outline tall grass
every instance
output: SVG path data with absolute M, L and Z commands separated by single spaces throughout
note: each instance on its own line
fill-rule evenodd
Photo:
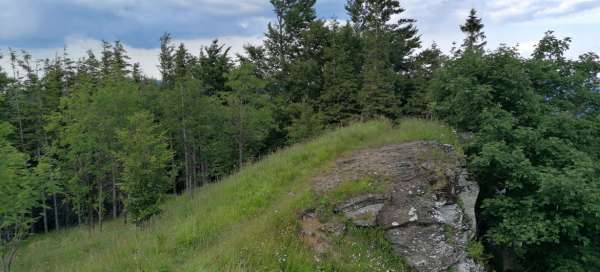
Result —
M 15 271 L 297 271 L 403 270 L 401 263 L 395 260 L 379 231 L 350 230 L 348 236 L 333 243 L 332 253 L 316 258 L 313 252 L 298 239 L 299 226 L 298 216 L 303 210 L 318 205 L 319 200 L 311 190 L 311 177 L 328 168 L 336 158 L 358 149 L 417 140 L 435 140 L 445 143 L 457 144 L 456 139 L 449 128 L 437 122 L 407 119 L 394 126 L 389 121 L 375 121 L 357 124 L 328 133 L 312 141 L 287 148 L 269 156 L 216 184 L 206 186 L 191 194 L 168 200 L 163 206 L 164 214 L 152 220 L 143 230 L 123 223 L 119 220 L 107 223 L 102 232 L 95 232 L 90 235 L 85 227 L 81 227 L 33 237 L 20 249 L 15 266 Z

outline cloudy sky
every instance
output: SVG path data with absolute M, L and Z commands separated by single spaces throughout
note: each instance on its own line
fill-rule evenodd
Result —
M 27 50 L 37 58 L 52 57 L 65 46 L 69 49 L 70 54 L 76 57 L 82 56 L 87 49 L 98 50 L 100 40 L 120 40 L 125 43 L 132 60 L 140 62 L 145 74 L 157 77 L 158 37 L 167 30 L 178 41 L 183 41 L 193 52 L 217 38 L 232 47 L 232 51 L 240 52 L 244 44 L 259 44 L 268 23 L 272 18 L 272 9 L 268 0 L 0 0 L 0 50 L 5 53 L 8 47 Z M 483 18 L 490 48 L 496 47 L 501 41 L 510 45 L 518 45 L 523 54 L 530 54 L 533 47 L 546 30 L 553 29 L 560 37 L 569 36 L 574 40 L 569 56 L 573 57 L 588 51 L 600 52 L 600 0 L 400 0 L 401 4 L 407 10 L 404 15 L 418 20 L 417 24 L 425 47 L 435 41 L 447 51 L 453 41 L 462 41 L 462 36 L 458 27 L 464 20 L 470 8 L 476 8 Z M 317 11 L 321 18 L 347 19 L 344 9 L 345 0 L 317 0 Z

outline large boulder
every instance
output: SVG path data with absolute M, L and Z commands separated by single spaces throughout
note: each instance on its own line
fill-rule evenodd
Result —
M 335 188 L 345 182 L 352 182 L 367 177 L 384 184 L 384 192 L 363 194 L 338 203 L 333 211 L 342 215 L 355 225 L 362 227 L 380 227 L 384 229 L 387 240 L 391 243 L 396 253 L 401 256 L 417 271 L 485 271 L 483 267 L 475 262 L 467 253 L 467 245 L 474 237 L 476 228 L 475 205 L 479 189 L 476 183 L 470 180 L 464 165 L 464 158 L 455 152 L 451 146 L 439 144 L 435 142 L 414 142 L 405 144 L 387 146 L 383 148 L 364 150 L 337 161 L 333 170 L 317 178 L 315 185 L 317 191 L 324 193 Z

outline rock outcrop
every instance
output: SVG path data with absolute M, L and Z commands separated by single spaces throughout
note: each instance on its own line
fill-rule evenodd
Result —
M 387 146 L 383 148 L 364 150 L 337 161 L 333 170 L 315 179 L 315 191 L 324 194 L 346 182 L 352 182 L 367 177 L 379 183 L 383 189 L 377 192 L 368 192 L 343 201 L 335 205 L 334 212 L 341 215 L 354 224 L 361 227 L 380 227 L 384 229 L 386 238 L 393 246 L 396 253 L 401 256 L 417 271 L 485 271 L 482 267 L 474 262 L 467 252 L 467 244 L 475 236 L 476 222 L 474 209 L 479 189 L 476 183 L 470 180 L 464 166 L 464 159 L 453 150 L 452 146 L 439 144 L 434 142 L 414 142 L 405 144 Z M 321 240 L 326 240 L 327 231 L 316 236 Z

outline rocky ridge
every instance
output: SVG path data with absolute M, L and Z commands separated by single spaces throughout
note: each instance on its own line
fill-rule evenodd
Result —
M 333 212 L 358 227 L 376 227 L 384 229 L 386 238 L 393 246 L 395 253 L 403 257 L 409 265 L 417 271 L 485 271 L 483 267 L 475 262 L 467 253 L 467 244 L 474 238 L 476 226 L 475 204 L 479 190 L 477 184 L 469 179 L 462 156 L 456 153 L 450 145 L 444 145 L 434 142 L 414 142 L 404 144 L 387 146 L 380 148 L 363 150 L 336 161 L 334 168 L 322 175 L 315 178 L 314 189 L 318 194 L 326 194 L 345 183 L 367 178 L 378 184 L 379 191 L 365 192 L 339 202 L 333 208 Z M 338 221 L 322 222 L 318 219 L 318 211 L 312 210 L 307 212 L 301 217 L 303 229 L 302 236 L 319 254 L 328 251 L 328 235 L 343 235 L 344 224 Z

